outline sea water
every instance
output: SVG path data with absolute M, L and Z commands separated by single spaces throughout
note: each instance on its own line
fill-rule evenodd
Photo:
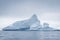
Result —
M 60 31 L 0 31 L 0 40 L 60 40 Z

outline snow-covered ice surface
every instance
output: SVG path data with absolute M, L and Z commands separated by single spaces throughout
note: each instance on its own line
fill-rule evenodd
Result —
M 35 14 L 29 19 L 21 21 L 17 21 L 11 25 L 8 26 L 2 29 L 5 31 L 16 31 L 20 30 L 18 31 L 25 30 L 23 31 L 28 30 L 55 30 L 55 29 L 50 27 L 46 25 L 46 24 L 45 22 L 43 29 L 42 26 L 40 23 L 40 22 Z
M 60 40 L 60 31 L 0 31 L 0 40 Z

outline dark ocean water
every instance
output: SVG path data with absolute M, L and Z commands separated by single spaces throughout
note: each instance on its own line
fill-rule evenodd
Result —
M 60 31 L 0 31 L 0 40 L 60 40 Z

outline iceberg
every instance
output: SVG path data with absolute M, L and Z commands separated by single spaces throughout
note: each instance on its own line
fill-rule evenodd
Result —
M 8 27 L 3 28 L 3 31 L 27 31 L 25 30 L 29 31 L 27 30 L 34 31 L 38 30 L 41 31 L 39 30 L 46 31 L 57 30 L 55 29 L 50 27 L 48 23 L 43 23 L 43 25 L 40 24 L 40 22 L 37 17 L 35 13 L 32 17 L 26 20 L 21 21 L 17 21 L 11 25 L 7 26 Z
M 22 31 L 29 30 L 38 30 L 40 27 L 40 22 L 35 14 L 29 19 L 21 21 L 17 21 L 10 26 L 8 26 L 4 28 L 3 29 L 3 30 L 8 31 L 17 31 L 24 30 Z

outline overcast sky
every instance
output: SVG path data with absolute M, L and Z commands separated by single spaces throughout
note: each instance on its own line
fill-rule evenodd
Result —
M 34 14 L 35 14 L 39 17 L 38 18 L 41 22 L 41 24 L 45 22 L 49 23 L 52 28 L 54 26 L 56 28 L 60 28 L 60 0 L 0 0 L 0 29 L 5 27 L 9 25 L 10 24 L 11 24 L 16 21 L 19 20 L 24 20 L 25 18 L 29 18 Z

